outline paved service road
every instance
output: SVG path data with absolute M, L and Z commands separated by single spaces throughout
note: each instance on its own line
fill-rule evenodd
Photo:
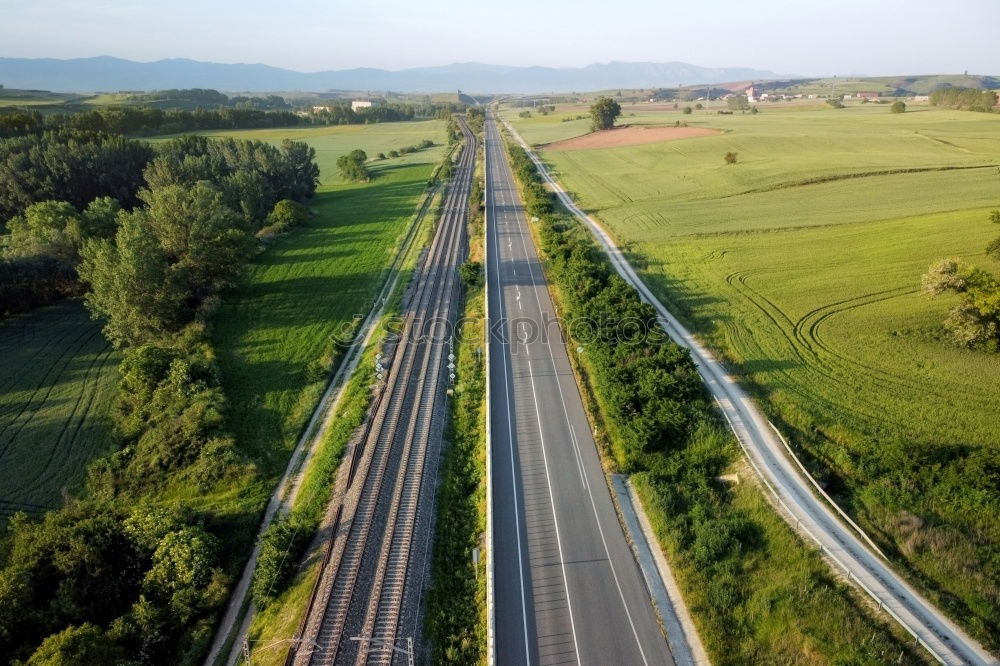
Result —
M 619 274 L 637 289 L 642 297 L 657 310 L 662 324 L 673 340 L 689 349 L 708 388 L 716 399 L 751 461 L 781 501 L 793 523 L 807 532 L 844 571 L 923 644 L 940 662 L 951 665 L 1000 663 L 907 583 L 880 557 L 864 544 L 857 534 L 835 516 L 833 510 L 813 493 L 808 483 L 784 453 L 783 444 L 746 393 L 718 361 L 690 334 L 645 285 L 605 230 L 576 206 L 533 154 L 529 152 L 544 179 L 553 186 L 562 203 L 588 226 L 604 248 Z
M 490 325 L 490 403 L 496 663 L 501 664 L 574 664 L 613 665 L 674 664 L 639 571 L 619 523 L 565 349 L 554 322 L 543 338 L 540 323 L 554 320 L 554 311 L 522 207 L 496 126 L 490 117 L 486 126 L 488 282 Z

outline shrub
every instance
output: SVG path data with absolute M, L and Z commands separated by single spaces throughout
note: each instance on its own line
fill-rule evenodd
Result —
M 284 589 L 303 553 L 308 541 L 306 534 L 297 527 L 290 518 L 275 519 L 262 536 L 260 542 L 260 552 L 251 587 L 252 598 L 259 608 L 265 607 L 278 593 Z
M 354 149 L 350 153 L 340 156 L 337 161 L 339 172 L 342 178 L 349 181 L 360 182 L 369 180 L 370 175 L 366 166 L 367 155 L 362 149 Z
M 484 281 L 483 268 L 482 263 L 470 261 L 462 264 L 459 268 L 459 275 L 465 285 L 471 289 L 482 286 Z
M 286 199 L 278 202 L 266 219 L 266 226 L 256 233 L 258 237 L 263 237 L 282 233 L 291 228 L 302 225 L 309 218 L 309 211 L 307 207 L 295 201 Z
M 904 102 L 900 100 L 893 103 L 890 108 L 890 112 L 895 114 L 904 113 L 906 110 L 906 106 Z
M 685 106 L 682 112 L 685 114 L 691 114 L 692 112 L 692 108 L 689 106 Z
M 726 164 L 736 164 L 738 155 L 736 152 L 730 151 L 725 154 L 724 159 Z
M 695 106 L 696 111 L 697 110 L 701 110 L 704 108 L 703 104 L 699 103 L 698 102 Z

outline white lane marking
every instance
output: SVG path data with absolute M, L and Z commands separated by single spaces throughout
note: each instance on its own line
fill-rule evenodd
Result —
M 570 425 L 570 434 L 579 471 L 582 485 L 586 486 L 584 467 L 574 426 Z
M 521 541 L 520 526 L 520 510 L 518 506 L 516 471 L 514 459 L 514 440 L 512 424 L 511 407 L 512 403 L 509 382 L 509 373 L 507 365 L 507 354 L 503 354 L 502 358 L 504 370 L 504 377 L 507 419 L 508 423 L 508 441 L 510 449 L 512 492 L 514 503 L 515 528 L 518 553 L 518 565 L 520 580 L 520 591 L 524 637 L 525 657 L 527 665 L 531 666 L 531 657 L 528 633 L 527 608 L 525 594 L 525 583 L 523 567 L 524 558 Z M 496 251 L 494 258 L 495 273 L 497 277 L 497 298 L 500 308 L 500 320 L 504 321 L 503 291 L 500 283 L 499 260 L 499 246 L 495 232 L 493 238 Z M 495 201 L 490 197 L 490 202 L 494 213 L 491 217 L 495 225 Z M 505 347 L 501 339 L 501 348 Z
M 615 583 L 638 648 L 644 664 L 649 665 L 623 592 L 597 511 L 596 504 L 590 484 L 584 478 L 584 484 L 590 498 L 593 512 Z M 533 265 L 528 259 L 529 255 L 525 241 L 523 229 L 525 222 L 523 215 L 515 214 L 518 222 L 518 234 L 521 240 L 532 286 L 539 313 L 542 309 L 538 289 L 535 279 Z M 558 388 L 566 422 L 569 426 L 570 421 L 563 391 L 551 349 L 551 342 L 545 341 L 550 350 L 549 356 Z M 504 168 L 502 176 L 510 183 L 512 177 L 508 168 Z
M 545 443 L 542 427 L 534 377 L 531 362 L 528 360 L 528 367 L 539 437 L 540 439 L 551 510 L 555 528 L 559 556 L 571 625 L 574 645 L 578 663 L 582 663 L 578 642 L 566 569 L 557 513 L 555 507 Z

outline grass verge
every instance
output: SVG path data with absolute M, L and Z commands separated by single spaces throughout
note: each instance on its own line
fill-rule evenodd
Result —
M 486 556 L 483 539 L 486 528 L 486 466 L 485 337 L 485 305 L 482 284 L 483 233 L 479 191 L 475 186 L 470 200 L 469 233 L 470 244 L 469 263 L 479 265 L 478 280 L 466 281 L 462 322 L 458 333 L 456 381 L 449 404 L 449 415 L 436 504 L 437 511 L 432 559 L 432 585 L 427 599 L 425 633 L 431 645 L 430 663 L 466 664 L 486 664 Z M 483 553 L 476 566 L 472 561 L 475 547 Z M 478 170 L 473 182 L 478 183 L 481 174 Z

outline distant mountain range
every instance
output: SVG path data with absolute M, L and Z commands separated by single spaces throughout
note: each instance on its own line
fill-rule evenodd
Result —
M 143 63 L 107 56 L 90 58 L 56 59 L 0 58 L 0 85 L 10 88 L 41 89 L 59 92 L 82 92 L 187 88 L 210 88 L 222 91 L 273 91 L 388 90 L 399 92 L 441 92 L 459 89 L 471 93 L 528 93 L 589 91 L 613 88 L 663 87 L 756 79 L 777 78 L 775 72 L 745 68 L 707 68 L 685 63 L 614 62 L 594 64 L 579 68 L 520 67 L 465 63 L 393 71 L 365 68 L 304 73 L 260 64 L 220 64 L 179 58 Z

